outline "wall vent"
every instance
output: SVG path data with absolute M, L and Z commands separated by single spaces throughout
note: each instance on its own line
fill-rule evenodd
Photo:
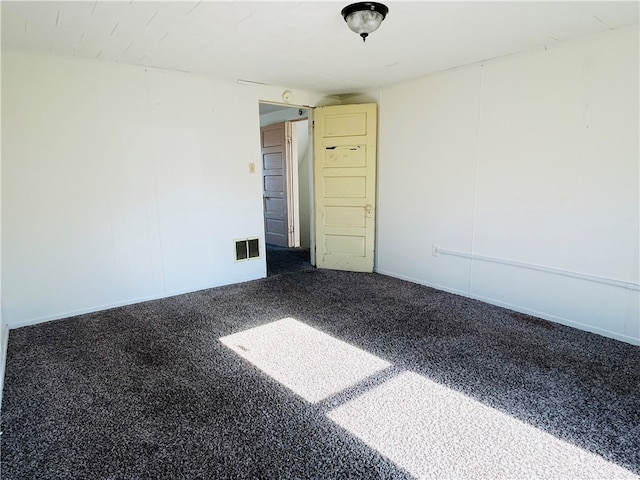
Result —
M 234 240 L 235 254 L 235 261 L 243 261 L 261 257 L 260 256 L 259 245 L 259 238 L 247 238 L 249 239 Z

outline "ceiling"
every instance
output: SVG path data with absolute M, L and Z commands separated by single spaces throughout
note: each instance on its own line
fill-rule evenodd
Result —
M 360 93 L 366 90 L 458 66 L 602 32 L 638 24 L 640 2 L 589 1 L 583 2 L 529 2 L 435 1 L 387 2 L 390 12 L 378 31 L 371 34 L 366 43 L 349 30 L 339 12 L 348 2 L 314 1 L 291 2 L 153 1 L 2 1 L 2 46 L 6 47 L 184 71 L 237 81 L 242 80 L 330 94 Z

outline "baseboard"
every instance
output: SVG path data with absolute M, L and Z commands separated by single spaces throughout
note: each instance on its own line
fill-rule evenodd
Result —
M 7 324 L 2 323 L 2 332 L 0 332 L 0 339 L 2 339 L 0 343 L 0 409 L 1 407 L 5 372 L 7 356 L 9 329 Z
M 14 322 L 9 321 L 8 324 L 9 329 L 14 329 L 72 317 L 111 309 L 160 299 L 224 286 L 232 284 L 217 284 L 215 285 L 198 287 L 191 289 L 169 292 L 131 299 L 87 308 L 61 312 L 51 315 Z M 251 276 L 232 283 L 233 284 L 242 283 L 259 279 L 265 276 Z
M 481 301 L 493 305 L 519 312 L 574 328 L 603 336 L 631 344 L 640 346 L 640 339 L 615 332 L 599 328 L 586 324 L 540 311 L 535 310 L 518 305 L 509 303 L 464 291 L 450 288 L 446 286 L 431 283 L 418 279 L 388 271 L 376 269 L 376 273 L 400 279 L 450 293 Z
M 399 274 L 394 272 L 376 269 L 376 273 L 411 282 L 480 301 L 526 314 L 578 329 L 635 345 L 640 346 L 640 339 L 599 328 L 586 324 L 514 304 L 509 303 L 441 285 L 423 281 L 423 280 Z M 102 305 L 94 307 L 58 313 L 54 315 L 36 318 L 10 323 L 3 328 L 13 329 L 71 317 L 154 300 L 219 287 L 225 285 L 211 285 L 211 286 L 182 291 L 171 292 Z M 0 360 L 0 383 L 4 378 L 4 368 L 6 360 L 6 351 L 8 339 L 8 332 L 5 333 Z M 256 280 L 263 277 L 253 277 L 241 280 L 237 283 Z M 1 400 L 1 388 L 0 390 L 0 402 Z

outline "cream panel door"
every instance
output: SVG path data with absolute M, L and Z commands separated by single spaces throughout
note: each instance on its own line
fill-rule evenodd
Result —
M 372 272 L 374 259 L 376 150 L 377 138 L 377 106 L 372 104 L 319 107 L 314 110 L 314 144 L 316 263 L 318 268 L 368 272 Z

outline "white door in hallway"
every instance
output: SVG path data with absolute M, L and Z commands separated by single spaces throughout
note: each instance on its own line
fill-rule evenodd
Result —
M 316 262 L 318 268 L 366 272 L 373 272 L 374 250 L 376 195 L 377 104 L 362 104 L 321 107 L 314 109 L 314 167 Z

